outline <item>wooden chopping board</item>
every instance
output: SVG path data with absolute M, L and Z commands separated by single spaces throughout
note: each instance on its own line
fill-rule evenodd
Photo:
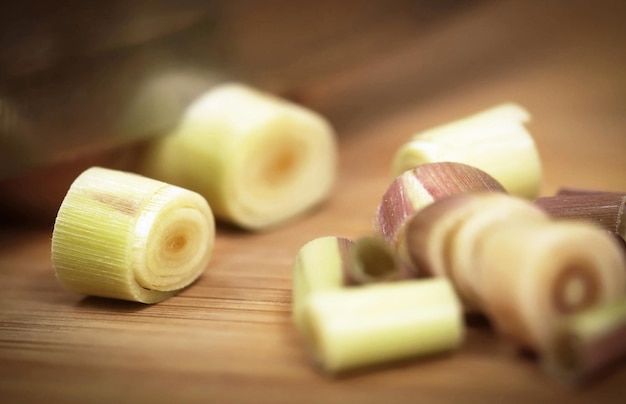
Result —
M 394 364 L 332 380 L 315 370 L 290 320 L 292 260 L 300 246 L 316 236 L 331 235 L 354 237 L 370 233 L 373 212 L 389 181 L 392 154 L 412 133 L 480 110 L 504 101 L 517 101 L 530 110 L 534 118 L 529 127 L 537 143 L 543 161 L 544 175 L 542 194 L 549 195 L 562 186 L 626 191 L 626 113 L 626 79 L 622 73 L 626 60 L 619 37 L 611 24 L 581 47 L 574 46 L 580 38 L 574 29 L 558 43 L 571 45 L 555 55 L 524 63 L 522 67 L 507 63 L 495 74 L 468 74 L 454 86 L 446 86 L 445 71 L 430 70 L 439 84 L 422 94 L 413 82 L 381 108 L 375 108 L 375 99 L 366 105 L 344 92 L 377 76 L 380 71 L 395 71 L 389 60 L 379 60 L 377 65 L 357 66 L 350 72 L 337 70 L 305 88 L 303 102 L 329 115 L 338 129 L 340 148 L 339 178 L 334 191 L 327 203 L 285 227 L 267 233 L 251 234 L 220 225 L 212 261 L 204 275 L 182 294 L 153 306 L 76 295 L 62 289 L 55 279 L 50 260 L 50 227 L 3 227 L 0 239 L 0 400 L 7 403 L 48 401 L 53 402 L 263 402 L 380 403 L 403 402 L 619 402 L 626 391 L 626 366 L 622 364 L 583 389 L 570 390 L 546 377 L 535 359 L 522 355 L 485 324 L 470 324 L 465 345 L 452 354 Z M 455 22 L 477 34 L 486 17 L 525 6 L 487 8 Z M 399 62 L 398 74 L 407 74 L 401 65 L 413 47 L 444 40 L 456 28 L 451 28 L 418 43 L 411 42 L 388 57 Z M 358 96 L 375 96 L 374 86 L 362 89 Z

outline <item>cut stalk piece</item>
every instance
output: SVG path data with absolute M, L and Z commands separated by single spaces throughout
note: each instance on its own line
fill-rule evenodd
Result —
M 437 354 L 455 349 L 461 344 L 464 337 L 464 330 L 461 306 L 449 282 L 444 279 L 408 280 L 404 282 L 383 283 L 348 289 L 321 292 L 312 296 L 305 308 L 304 335 L 315 359 L 325 371 L 332 373 L 418 356 Z
M 428 276 L 446 276 L 451 279 L 463 302 L 466 310 L 472 311 L 482 309 L 481 288 L 481 267 L 477 264 L 475 255 L 477 246 L 493 226 L 503 223 L 513 227 L 517 221 L 532 221 L 547 222 L 548 218 L 546 214 L 526 200 L 497 192 L 484 192 L 455 195 L 432 204 L 425 208 L 409 220 L 405 229 L 400 255 L 410 262 L 419 273 Z
M 302 314 L 307 301 L 315 293 L 330 289 L 337 289 L 348 286 L 401 279 L 402 275 L 397 264 L 395 255 L 390 246 L 381 239 L 369 236 L 360 238 L 355 241 L 341 237 L 327 236 L 317 238 L 306 243 L 300 250 L 295 258 L 293 270 L 292 311 L 293 319 L 298 329 L 302 330 L 303 326 Z
M 436 202 L 429 205 L 408 219 L 398 236 L 397 249 L 400 262 L 414 274 L 419 277 L 450 277 L 451 273 L 447 261 L 447 247 L 453 231 L 466 216 L 477 210 L 482 210 L 484 207 L 483 203 L 476 203 L 477 199 L 469 197 L 470 194 L 459 194 Z
M 609 231 L 624 240 L 626 240 L 626 220 L 623 213 L 626 209 L 626 194 L 607 192 L 566 191 L 566 193 L 554 196 L 537 198 L 534 203 L 554 218 L 562 219 L 583 220 L 593 222 Z
M 582 312 L 565 317 L 559 324 L 553 338 L 549 349 L 543 359 L 546 370 L 559 380 L 569 383 L 577 383 L 593 376 L 626 356 L 626 297 L 616 302 L 591 308 Z
M 396 177 L 403 172 L 425 163 L 447 161 L 460 162 L 480 168 L 497 180 L 510 194 L 533 200 L 538 195 L 541 181 L 541 167 L 539 155 L 534 142 L 524 125 L 531 117 L 525 109 L 515 104 L 509 103 L 497 106 L 477 114 L 416 134 L 396 152 L 393 164 L 393 173 Z
M 218 218 L 251 230 L 259 230 L 278 225 L 302 213 L 325 199 L 329 194 L 336 176 L 337 155 L 336 142 L 332 128 L 322 117 L 302 107 L 238 84 L 225 84 L 214 88 L 191 105 L 177 130 L 148 147 L 139 165 L 139 171 L 146 175 L 196 191 L 206 198 Z
M 342 237 L 327 236 L 314 239 L 305 244 L 299 251 L 294 260 L 293 273 L 292 304 L 292 316 L 294 323 L 298 329 L 303 330 L 303 313 L 305 305 L 311 295 L 324 290 L 340 288 L 353 282 L 350 278 L 348 267 L 351 261 L 351 249 L 354 243 L 352 240 Z
M 433 202 L 457 194 L 484 191 L 499 191 L 504 192 L 504 188 L 494 179 L 483 171 L 479 169 L 465 164 L 449 162 L 440 162 L 421 165 L 403 173 L 395 179 L 385 192 L 376 211 L 373 225 L 375 233 L 393 245 L 397 244 L 399 232 L 409 217 Z
M 588 223 L 564 221 L 536 222 L 518 222 L 511 226 L 504 224 L 490 230 L 477 246 L 476 265 L 482 267 L 481 292 L 487 313 L 499 331 L 527 347 L 542 352 L 549 350 L 550 338 L 559 319 L 566 315 L 582 311 L 595 305 L 610 303 L 623 297 L 626 292 L 625 258 L 616 240 L 600 228 Z
M 476 251 L 483 237 L 489 237 L 491 231 L 501 225 L 515 227 L 517 222 L 531 223 L 548 223 L 548 216 L 526 200 L 508 195 L 494 193 L 477 195 L 478 199 L 483 199 L 484 208 L 465 218 L 452 236 L 448 245 L 448 262 L 452 280 L 463 299 L 466 308 L 470 311 L 484 310 L 484 305 L 481 288 L 483 275 L 481 271 L 481 266 L 477 264 Z
M 192 283 L 204 270 L 209 262 L 214 243 L 215 232 L 213 215 L 205 199 L 197 193 L 138 175 L 99 167 L 94 167 L 85 171 L 75 179 L 64 199 L 56 218 L 52 239 L 52 261 L 57 278 L 64 287 L 77 293 L 149 303 L 155 303 L 166 299 Z

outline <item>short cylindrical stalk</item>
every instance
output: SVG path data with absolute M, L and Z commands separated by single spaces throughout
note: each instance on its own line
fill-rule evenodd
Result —
M 138 175 L 104 168 L 94 167 L 85 171 L 74 181 L 63 202 L 58 213 L 52 238 L 52 261 L 58 279 L 65 287 L 78 293 L 152 303 L 161 301 L 171 296 L 190 284 L 203 272 L 209 261 L 213 247 L 215 231 L 213 215 L 205 199 L 197 193 Z
M 348 289 L 327 291 L 313 295 L 304 310 L 304 335 L 314 357 L 323 370 L 334 373 L 412 357 L 437 354 L 455 349 L 462 343 L 464 336 L 463 316 L 461 306 L 450 283 L 444 279 L 431 279 L 377 284 Z

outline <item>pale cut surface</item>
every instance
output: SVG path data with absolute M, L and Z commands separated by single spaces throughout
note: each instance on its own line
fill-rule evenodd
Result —
M 501 332 L 513 338 L 523 345 L 541 352 L 547 350 L 559 319 L 566 315 L 582 311 L 596 305 L 609 303 L 623 297 L 626 292 L 626 280 L 624 256 L 616 240 L 602 229 L 587 223 L 563 221 L 546 223 L 534 222 L 518 222 L 510 226 L 504 225 L 492 230 L 489 237 L 484 238 L 477 253 L 478 263 L 482 267 L 481 290 L 487 313 Z
M 56 219 L 52 239 L 52 262 L 58 279 L 63 286 L 77 293 L 149 303 L 155 303 L 166 299 L 192 283 L 205 269 L 209 262 L 213 248 L 215 231 L 213 215 L 206 201 L 197 193 L 134 174 L 97 167 L 93 167 L 82 173 L 71 186 L 61 206 Z
M 139 167 L 140 173 L 198 192 L 206 198 L 218 218 L 252 230 L 259 230 L 276 226 L 303 213 L 328 197 L 336 178 L 337 154 L 334 130 L 324 118 L 314 112 L 281 99 L 239 84 L 223 84 L 208 91 L 191 105 L 177 129 L 149 146 L 143 155 Z
M 508 103 L 499 105 L 471 116 L 418 133 L 397 150 L 393 163 L 393 174 L 396 176 L 407 170 L 425 163 L 448 161 L 464 163 L 482 169 L 502 184 L 510 194 L 529 199 L 535 198 L 540 190 L 542 174 L 540 158 L 534 141 L 524 124 L 530 120 L 530 113 L 517 104 Z
M 473 195 L 477 199 L 473 211 L 461 220 L 450 236 L 446 258 L 453 282 L 462 298 L 467 310 L 472 311 L 484 310 L 485 306 L 482 300 L 482 281 L 483 275 L 481 265 L 478 264 L 476 254 L 482 240 L 490 236 L 492 231 L 502 224 L 508 227 L 515 227 L 517 222 L 532 223 L 548 223 L 549 219 L 545 213 L 524 199 L 503 194 L 492 193 Z M 477 209 L 477 204 L 483 203 L 482 209 Z M 523 244 L 518 248 L 524 248 Z
M 445 276 L 451 279 L 464 304 L 467 311 L 481 310 L 480 286 L 481 268 L 476 261 L 475 252 L 483 237 L 489 233 L 491 226 L 504 222 L 514 225 L 515 221 L 548 221 L 546 214 L 526 200 L 498 192 L 477 192 L 451 196 L 428 206 L 409 220 L 400 239 L 398 254 L 414 268 L 414 272 L 421 276 Z
M 411 268 L 416 275 L 421 277 L 440 276 L 450 277 L 450 272 L 446 258 L 446 248 L 449 244 L 450 237 L 454 230 L 462 220 L 475 211 L 485 209 L 481 199 L 471 197 L 467 194 L 461 194 L 441 200 L 426 207 L 412 217 L 408 219 L 398 238 L 397 250 L 401 261 Z

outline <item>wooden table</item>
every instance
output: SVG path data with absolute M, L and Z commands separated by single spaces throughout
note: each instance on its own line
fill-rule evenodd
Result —
M 624 33 L 618 14 L 578 4 L 571 9 L 550 1 L 545 7 L 516 2 L 490 3 L 461 13 L 422 35 L 409 38 L 370 63 L 356 63 L 345 69 L 321 71 L 292 92 L 304 103 L 326 114 L 337 125 L 341 165 L 335 190 L 327 202 L 298 221 L 268 233 L 251 234 L 220 225 L 211 265 L 193 286 L 165 302 L 153 306 L 75 295 L 60 288 L 50 262 L 50 227 L 5 227 L 0 237 L 0 400 L 6 402 L 250 402 L 390 403 L 395 402 L 620 402 L 626 392 L 626 366 L 622 365 L 588 386 L 573 391 L 548 378 L 534 359 L 522 355 L 485 325 L 469 325 L 466 341 L 456 353 L 420 360 L 412 360 L 334 379 L 320 374 L 312 365 L 290 319 L 292 259 L 302 244 L 323 234 L 355 237 L 370 233 L 373 212 L 389 181 L 392 153 L 413 133 L 505 101 L 517 101 L 531 111 L 534 121 L 529 125 L 543 159 L 544 179 L 542 194 L 547 195 L 564 186 L 626 191 L 626 110 L 626 54 L 623 50 Z M 463 38 L 475 39 L 477 56 L 468 50 Z M 518 34 L 530 18 L 534 27 L 527 36 Z M 418 58 L 423 54 L 431 55 L 429 64 Z M 513 23 L 513 34 L 501 37 Z M 457 55 L 450 46 L 460 43 Z

